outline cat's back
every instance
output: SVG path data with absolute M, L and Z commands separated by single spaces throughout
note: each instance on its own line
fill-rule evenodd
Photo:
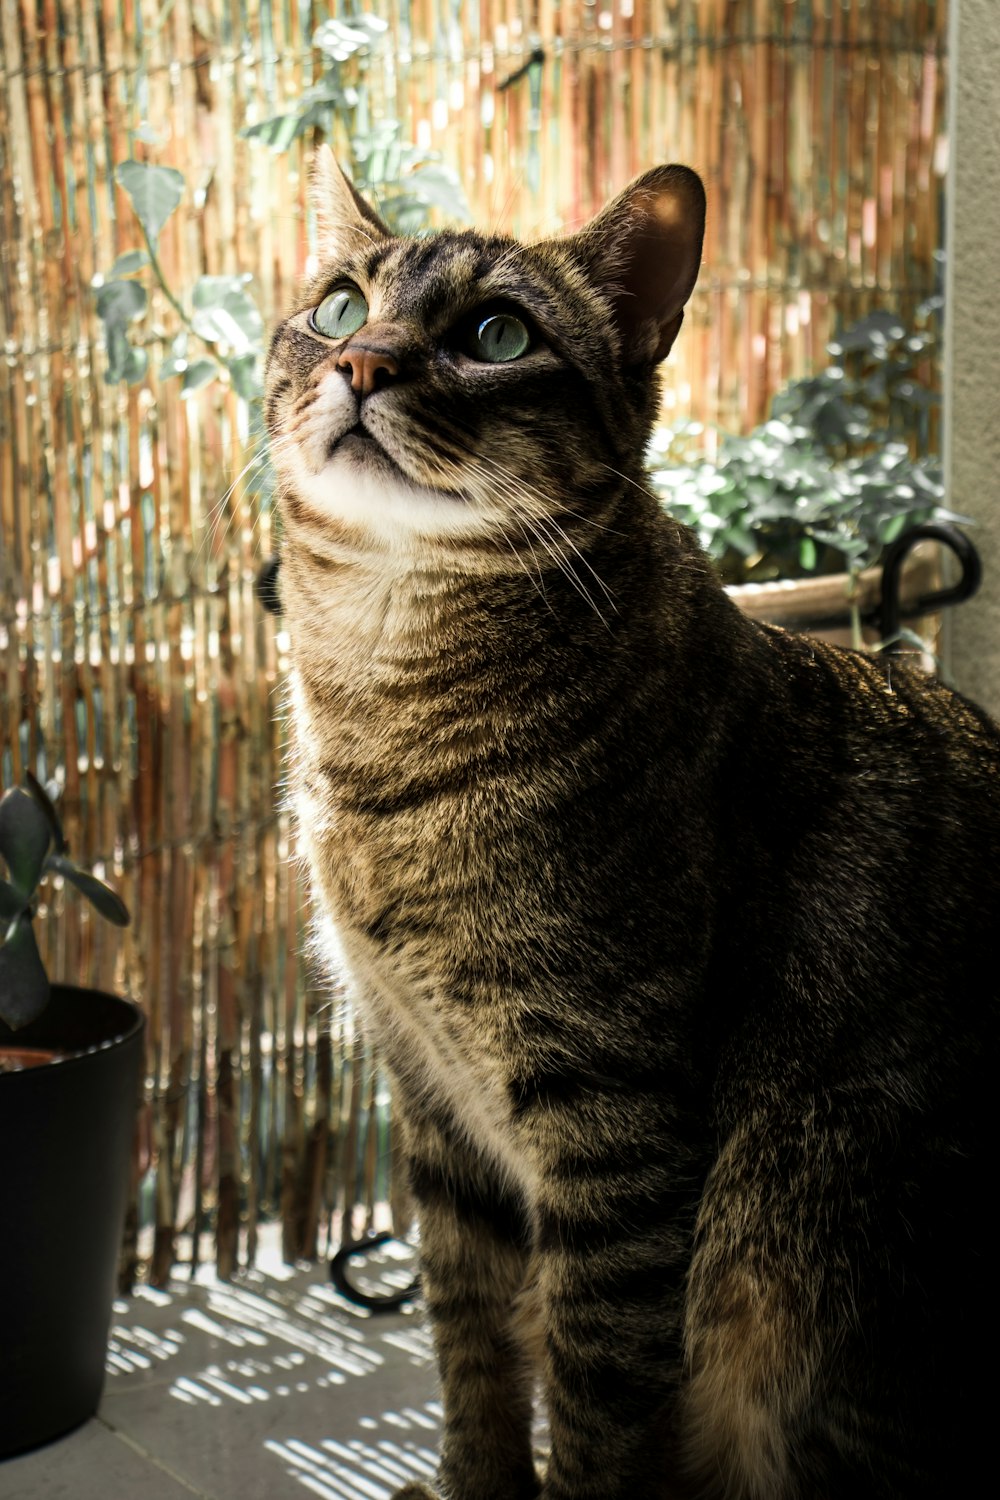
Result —
M 944 1089 L 955 1100 L 982 1091 L 981 1065 L 995 1044 L 1000 983 L 994 960 L 1000 905 L 1000 731 L 985 713 L 915 666 L 763 627 L 756 634 L 757 690 L 749 699 L 719 773 L 719 794 L 728 828 L 726 885 L 731 894 L 724 948 L 739 992 L 737 1044 L 746 1056 L 749 1035 L 765 1038 L 770 1069 L 788 1087 L 820 1077 L 828 1088 L 885 1095 L 888 1080 L 905 1078 L 914 1100 Z
M 931 821 L 958 809 L 993 824 L 1000 822 L 1000 729 L 983 710 L 919 667 L 894 655 L 851 650 L 769 626 L 758 627 L 757 656 L 767 688 L 756 704 L 756 748 L 790 787 L 814 777 L 816 813 L 843 804 L 874 815 L 880 803 L 894 816 L 917 804 Z

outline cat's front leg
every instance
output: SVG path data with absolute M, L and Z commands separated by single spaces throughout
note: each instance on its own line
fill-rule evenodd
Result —
M 551 1455 L 542 1494 L 545 1500 L 676 1500 L 683 1492 L 676 1465 L 678 1402 L 682 1373 L 684 1283 L 696 1211 L 696 1171 L 690 1156 L 625 1137 L 604 1147 L 592 1138 L 565 1147 L 548 1174 L 538 1222 L 539 1285 L 546 1340 L 545 1392 L 551 1431 Z
M 436 1344 L 444 1410 L 444 1429 L 438 1487 L 445 1500 L 533 1500 L 539 1491 L 531 1451 L 532 1374 L 517 1334 L 517 1301 L 526 1279 L 528 1228 L 522 1203 L 511 1189 L 504 1187 L 493 1169 L 445 1126 L 407 1120 L 410 1181 L 419 1206 L 422 1285 Z M 406 1500 L 424 1500 L 431 1492 L 413 1485 L 401 1493 Z

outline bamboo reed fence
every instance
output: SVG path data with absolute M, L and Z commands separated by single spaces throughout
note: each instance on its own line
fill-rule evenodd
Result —
M 247 447 L 248 408 L 234 388 L 215 383 L 190 396 L 155 372 L 179 325 L 173 306 L 155 285 L 137 332 L 150 372 L 134 386 L 106 382 L 107 357 L 93 286 L 142 237 L 112 170 L 129 155 L 182 171 L 187 191 L 158 245 L 167 284 L 180 296 L 203 274 L 248 273 L 265 317 L 281 309 L 309 252 L 303 164 L 309 137 L 278 154 L 239 135 L 309 87 L 320 67 L 312 32 L 327 17 L 350 18 L 360 7 L 288 0 L 0 0 L 0 426 L 2 783 L 30 768 L 59 782 L 72 851 L 118 885 L 135 918 L 122 937 L 57 890 L 46 942 L 55 974 L 132 993 L 149 1015 L 148 1081 L 125 1261 L 161 1283 L 178 1257 L 213 1256 L 223 1276 L 254 1260 L 261 1221 L 280 1216 L 286 1257 L 313 1257 L 344 1229 L 369 1223 L 388 1193 L 389 1127 L 384 1085 L 338 994 L 309 965 L 308 904 L 282 799 L 286 638 L 253 596 L 254 571 L 273 546 L 270 503 L 238 479 Z M 761 419 L 774 390 L 819 361 L 831 329 L 876 305 L 906 313 L 933 288 L 941 228 L 946 0 L 478 0 L 373 0 L 365 9 L 389 23 L 384 45 L 352 63 L 370 118 L 399 117 L 405 138 L 443 153 L 459 173 L 475 221 L 533 236 L 580 224 L 637 171 L 660 160 L 685 160 L 705 174 L 711 205 L 703 276 L 665 388 L 665 411 L 741 429 Z

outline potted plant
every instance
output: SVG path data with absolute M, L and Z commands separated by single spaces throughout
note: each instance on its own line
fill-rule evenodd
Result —
M 832 362 L 813 376 L 792 382 L 774 398 L 769 419 L 746 435 L 722 434 L 714 460 L 697 448 L 700 429 L 691 423 L 655 431 L 649 455 L 650 478 L 668 510 L 695 530 L 739 604 L 756 617 L 803 628 L 841 614 L 852 616 L 854 644 L 861 644 L 861 616 L 873 610 L 878 593 L 882 552 L 915 524 L 964 520 L 946 509 L 941 465 L 933 458 L 913 456 L 930 445 L 930 418 L 938 399 L 924 378 L 935 337 L 931 324 L 941 305 L 934 297 L 917 309 L 917 329 L 909 331 L 897 316 L 879 310 L 850 326 L 827 346 Z M 914 557 L 903 583 L 903 599 L 926 593 L 935 580 L 933 564 Z
M 105 918 L 124 926 L 130 916 L 116 893 L 70 860 L 59 817 L 43 787 L 30 774 L 26 786 L 8 789 L 0 799 L 0 1137 L 5 1147 L 0 1183 L 0 1284 L 4 1291 L 0 1367 L 0 1458 L 31 1448 L 77 1426 L 96 1410 L 103 1386 L 106 1350 L 130 1176 L 144 1024 L 142 1013 L 131 1002 L 100 992 L 49 982 L 35 937 L 39 885 L 56 876 L 82 893 Z

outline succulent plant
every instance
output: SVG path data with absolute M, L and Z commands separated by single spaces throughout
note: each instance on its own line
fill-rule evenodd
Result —
M 120 926 L 129 925 L 129 912 L 118 895 L 100 880 L 71 861 L 60 818 L 47 792 L 29 771 L 25 786 L 9 788 L 0 799 L 0 858 L 6 866 L 7 878 L 0 877 L 0 1017 L 14 1030 L 37 1018 L 48 1002 L 50 985 L 31 924 L 37 910 L 39 885 L 50 876 L 59 876 L 80 891 L 104 918 Z

